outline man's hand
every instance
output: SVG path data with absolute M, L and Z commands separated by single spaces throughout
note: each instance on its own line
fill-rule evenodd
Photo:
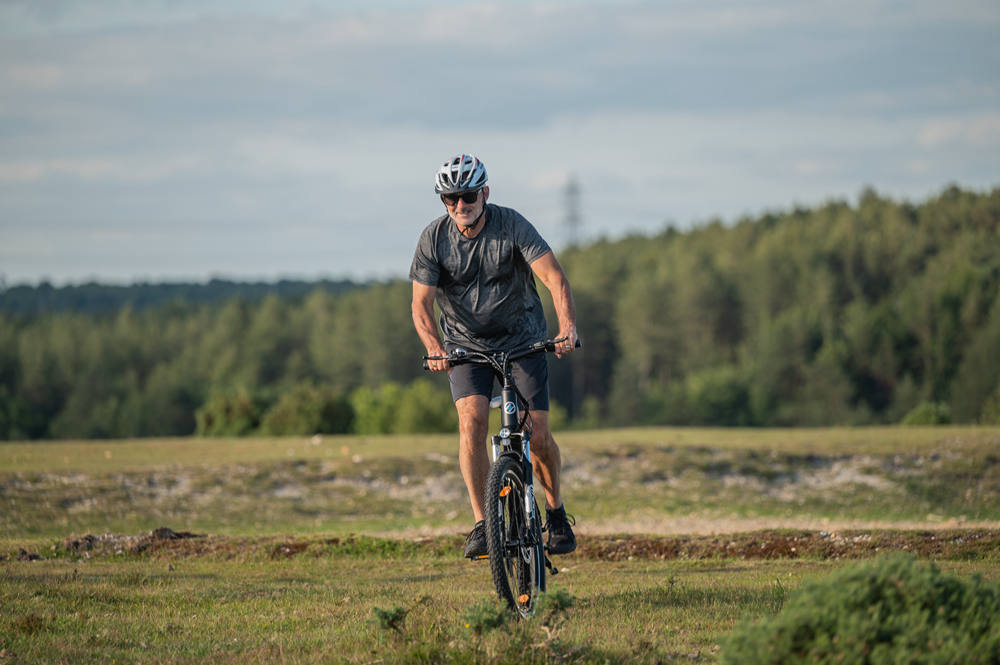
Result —
M 449 364 L 447 360 L 437 360 L 427 359 L 427 366 L 428 370 L 437 372 L 442 371 L 447 371 L 449 368 Z M 428 349 L 427 356 L 446 356 L 447 354 L 443 348 L 439 348 L 435 350 Z
M 555 344 L 555 354 L 558 358 L 562 358 L 563 356 L 573 352 L 579 343 L 579 339 L 575 327 L 572 327 L 567 330 L 561 330 L 555 339 L 566 338 L 562 341 Z

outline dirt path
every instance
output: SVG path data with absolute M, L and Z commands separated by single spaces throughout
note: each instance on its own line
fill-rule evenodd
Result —
M 577 558 L 616 561 L 640 559 L 774 559 L 778 558 L 841 559 L 865 558 L 892 551 L 910 552 L 922 557 L 957 560 L 997 559 L 1000 554 L 1000 528 L 980 526 L 925 528 L 855 528 L 803 529 L 784 526 L 779 529 L 744 530 L 731 532 L 671 534 L 602 534 L 580 531 L 578 551 L 560 560 L 567 561 Z M 454 533 L 415 537 L 395 534 L 391 537 L 353 536 L 346 538 L 301 537 L 292 539 L 274 536 L 255 538 L 217 536 L 180 532 L 163 527 L 152 532 L 135 535 L 102 534 L 67 537 L 56 555 L 74 558 L 133 556 L 160 558 L 213 557 L 227 559 L 245 559 L 264 556 L 274 559 L 290 558 L 306 554 L 313 556 L 353 556 L 369 554 L 447 555 L 453 551 L 457 557 L 465 537 Z M 19 548 L 9 553 L 0 553 L 0 560 L 35 561 L 46 557 L 29 549 Z

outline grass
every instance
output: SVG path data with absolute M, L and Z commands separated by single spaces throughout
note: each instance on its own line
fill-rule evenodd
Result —
M 260 553 L 238 560 L 218 556 L 149 558 L 105 557 L 5 563 L 1 576 L 4 615 L 0 622 L 0 647 L 21 662 L 72 663 L 276 663 L 446 662 L 628 662 L 713 661 L 722 639 L 742 618 L 770 616 L 780 610 L 788 593 L 805 580 L 826 574 L 843 563 L 815 560 L 735 561 L 603 561 L 575 558 L 554 579 L 554 588 L 570 594 L 575 602 L 554 630 L 540 621 L 512 624 L 478 635 L 468 623 L 469 609 L 492 600 L 485 565 L 461 561 L 451 553 L 366 553 L 359 551 L 319 551 L 277 559 Z M 961 574 L 976 571 L 996 580 L 1000 569 L 980 563 L 945 563 Z M 401 607 L 406 615 L 394 628 L 379 620 L 379 611 L 389 614 Z M 514 639 L 529 653 L 517 652 L 522 661 L 504 655 Z
M 451 436 L 213 439 L 0 443 L 0 663 L 366 663 L 381 662 L 526 663 L 715 662 L 722 639 L 742 618 L 772 615 L 805 579 L 827 574 L 854 556 L 870 557 L 885 549 L 908 549 L 961 574 L 1000 578 L 997 523 L 1000 519 L 1000 428 L 887 428 L 792 430 L 639 429 L 564 433 L 559 437 L 565 464 L 565 495 L 579 522 L 580 552 L 558 560 L 562 569 L 549 590 L 570 595 L 572 604 L 551 617 L 489 629 L 490 579 L 486 564 L 463 561 L 457 553 L 470 520 Z M 778 526 L 800 527 L 802 522 L 879 525 L 894 520 L 914 523 L 920 531 L 794 530 L 708 535 L 753 530 L 761 517 Z M 147 534 L 161 525 L 198 534 L 197 538 L 154 541 Z M 677 536 L 651 534 L 669 523 L 694 530 Z
M 466 609 L 489 598 L 486 568 L 448 556 L 392 557 L 372 562 L 368 557 L 322 556 L 272 560 L 231 561 L 207 558 L 166 561 L 130 560 L 50 561 L 6 564 L 2 575 L 4 612 L 2 647 L 22 662 L 79 663 L 114 662 L 316 662 L 368 662 L 384 654 L 386 644 L 402 656 L 420 649 L 438 649 L 457 659 L 473 661 L 503 650 L 510 627 L 479 637 L 462 622 Z M 786 588 L 827 567 L 823 564 L 785 561 L 756 564 L 669 562 L 609 565 L 580 560 L 556 577 L 560 589 L 571 589 L 575 602 L 558 634 L 560 649 L 577 652 L 580 662 L 603 662 L 608 656 L 649 661 L 694 653 L 713 654 L 719 639 L 746 613 L 761 615 L 778 611 Z M 398 630 L 379 627 L 375 609 L 406 607 L 410 610 Z M 554 657 L 553 640 L 537 624 L 528 637 L 542 658 Z
M 0 532 L 48 538 L 91 531 L 132 533 L 164 527 L 232 535 L 283 533 L 456 533 L 468 528 L 467 498 L 454 456 L 454 436 L 409 437 L 360 437 L 211 439 L 14 443 L 0 444 Z M 662 530 L 667 523 L 702 524 L 720 520 L 757 520 L 793 526 L 863 520 L 882 523 L 986 523 L 1000 520 L 1000 428 L 902 428 L 830 430 L 736 430 L 646 429 L 566 433 L 560 436 L 564 465 L 564 487 L 570 511 L 581 517 L 592 532 Z
M 197 438 L 73 441 L 0 442 L 0 473 L 35 471 L 105 473 L 162 467 L 200 465 L 209 460 L 213 465 L 250 464 L 288 459 L 348 459 L 357 456 L 373 459 L 398 456 L 403 450 L 408 457 L 432 453 L 453 455 L 457 448 L 455 435 L 388 435 L 384 436 L 358 436 L 218 438 Z M 940 452 L 997 454 L 995 445 L 1000 443 L 1000 427 L 942 426 L 938 427 L 880 427 L 789 429 L 634 428 L 561 432 L 557 438 L 566 450 L 601 450 L 616 446 L 707 448 L 730 450 L 759 450 L 818 454 L 887 455 L 905 452 L 914 454 Z

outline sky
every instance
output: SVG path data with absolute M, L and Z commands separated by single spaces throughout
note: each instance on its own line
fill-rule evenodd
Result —
M 491 201 L 523 212 L 558 251 L 570 241 L 566 185 L 577 183 L 581 242 L 743 218 L 838 199 L 853 203 L 866 186 L 893 198 L 920 203 L 952 184 L 981 192 L 1000 186 L 1000 4 L 995 0 L 816 0 L 652 2 L 524 2 L 172 0 L 0 0 L 0 285 L 55 283 L 347 278 L 360 280 L 406 278 L 418 234 L 444 208 L 433 192 L 435 170 L 452 155 L 469 152 L 482 158 L 490 175 Z

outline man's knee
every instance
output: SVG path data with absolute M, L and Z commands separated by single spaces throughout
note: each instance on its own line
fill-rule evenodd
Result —
M 459 423 L 460 433 L 477 434 L 485 436 L 489 422 L 489 402 L 485 397 L 477 395 L 460 398 L 455 402 Z
M 531 411 L 532 431 L 532 447 L 536 450 L 546 450 L 550 448 L 554 448 L 556 445 L 550 429 L 547 411 Z

